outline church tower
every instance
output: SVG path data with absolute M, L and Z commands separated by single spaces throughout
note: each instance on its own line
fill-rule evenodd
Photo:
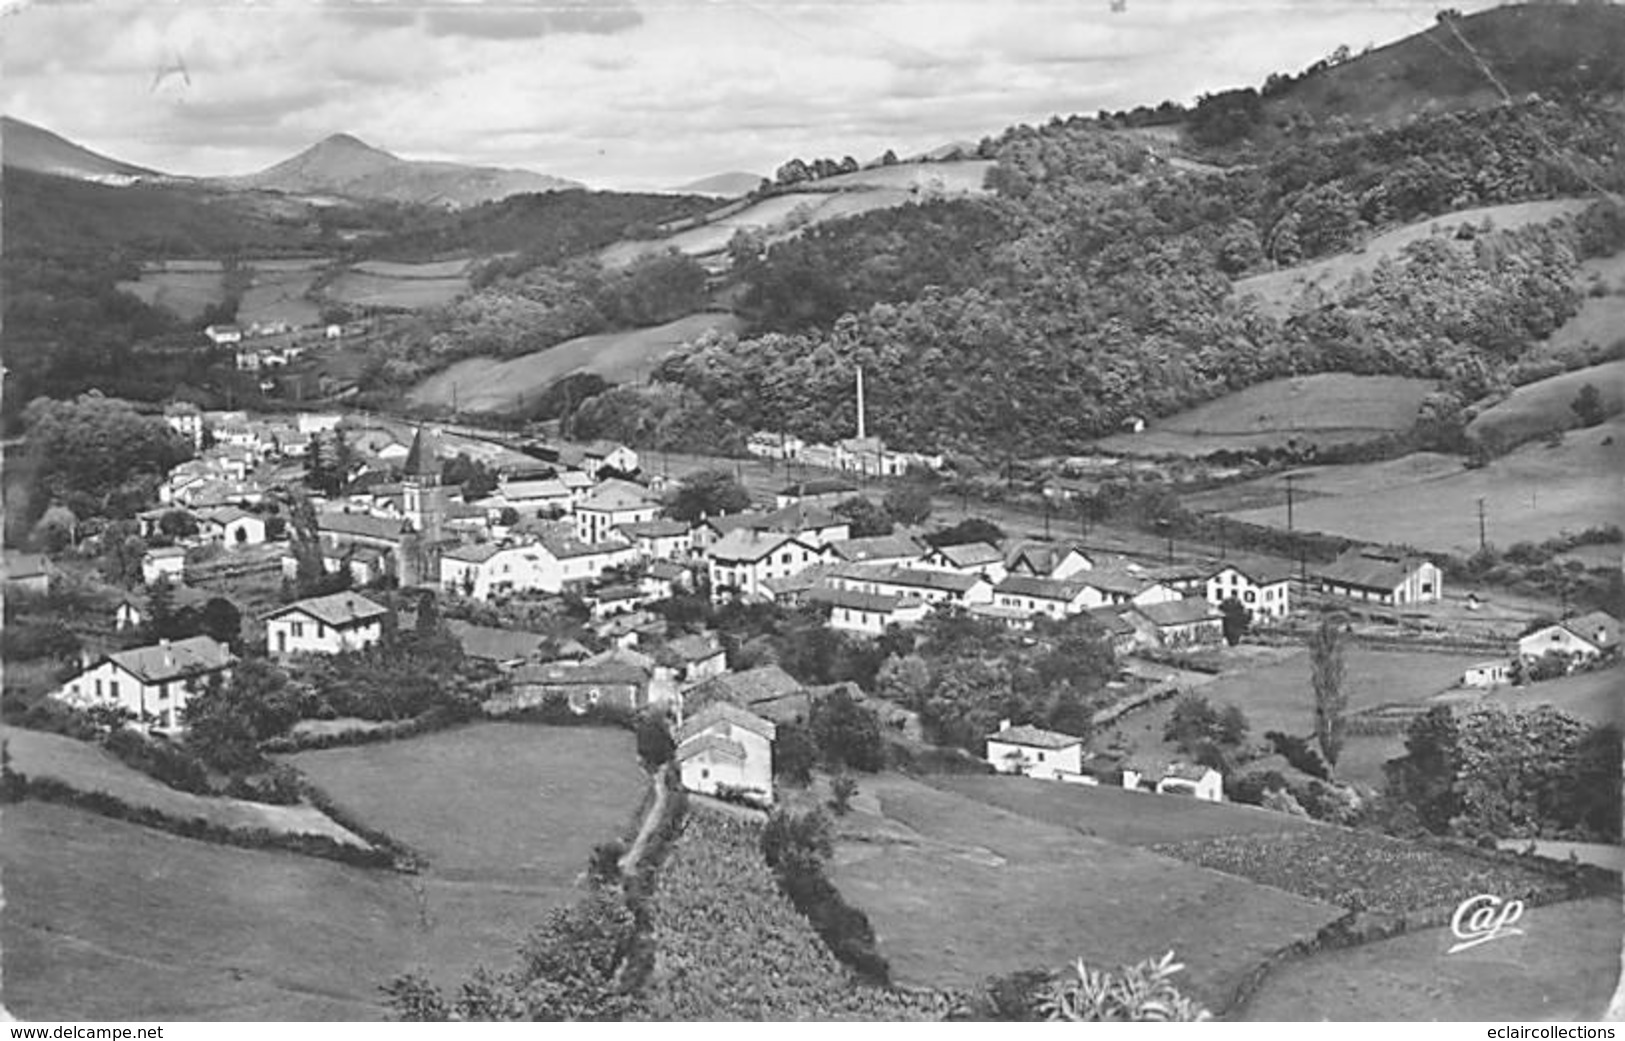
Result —
M 403 509 L 411 533 L 402 540 L 398 576 L 402 586 L 438 585 L 440 544 L 444 537 L 444 522 L 446 511 L 446 490 L 441 483 L 438 444 L 433 432 L 421 427 L 417 431 L 405 462 L 402 481 Z

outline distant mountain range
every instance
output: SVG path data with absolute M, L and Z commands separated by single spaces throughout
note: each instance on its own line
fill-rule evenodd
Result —
M 94 152 L 42 127 L 10 117 L 0 118 L 0 153 L 5 167 L 79 180 L 121 186 L 144 182 L 191 183 L 212 188 L 271 191 L 292 195 L 326 195 L 366 201 L 390 201 L 460 208 L 524 193 L 545 192 L 584 187 L 577 182 L 524 170 L 403 159 L 346 134 L 335 134 L 287 160 L 253 174 L 212 178 L 197 178 L 174 175 L 131 164 Z
M 0 118 L 0 152 L 4 166 L 57 176 L 108 184 L 123 185 L 145 180 L 168 179 L 166 175 L 150 169 L 123 162 L 95 152 L 34 124 L 6 116 Z
M 298 155 L 254 174 L 221 179 L 225 184 L 300 194 L 331 194 L 360 199 L 414 203 L 458 208 L 500 199 L 511 195 L 581 188 L 581 183 L 529 171 L 438 162 L 406 160 L 370 145 L 353 136 L 341 133 L 329 136 Z

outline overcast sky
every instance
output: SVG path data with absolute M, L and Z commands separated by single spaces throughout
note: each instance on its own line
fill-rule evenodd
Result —
M 1339 46 L 1381 45 L 1430 25 L 1442 0 L 1124 0 L 1121 13 L 1107 0 L 475 0 L 469 2 L 148 0 L 144 3 L 58 2 L 9 7 L 0 34 L 0 101 L 5 111 L 119 159 L 182 174 L 245 173 L 277 162 L 332 132 L 344 131 L 404 157 L 524 167 L 604 187 L 657 188 L 732 169 L 766 174 L 791 155 L 873 158 L 889 147 L 904 155 L 1051 116 L 1192 98 L 1202 91 L 1257 84 L 1272 70 L 1296 71 Z M 1494 5 L 1455 1 L 1465 11 Z

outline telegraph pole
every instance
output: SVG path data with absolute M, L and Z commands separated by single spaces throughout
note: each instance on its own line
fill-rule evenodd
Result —
M 1051 537 L 1051 520 L 1052 504 L 1050 499 L 1046 495 L 1045 499 L 1044 520 L 1045 541 L 1049 541 Z
M 1293 491 L 1293 482 L 1296 475 L 1290 474 L 1285 475 L 1286 491 L 1287 531 L 1292 531 L 1294 526 L 1293 521 L 1293 508 L 1294 504 Z
M 1485 498 L 1480 496 L 1477 500 L 1477 511 L 1479 531 L 1479 545 L 1480 553 L 1484 551 L 1487 545 L 1486 532 Z

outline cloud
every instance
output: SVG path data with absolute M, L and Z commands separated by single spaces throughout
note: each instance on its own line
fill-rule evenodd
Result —
M 626 31 L 641 25 L 644 19 L 627 0 L 546 0 L 540 3 L 501 4 L 455 3 L 428 9 L 423 20 L 429 35 L 443 37 L 458 36 L 489 40 L 523 40 L 558 34 L 578 33 L 608 35 Z

